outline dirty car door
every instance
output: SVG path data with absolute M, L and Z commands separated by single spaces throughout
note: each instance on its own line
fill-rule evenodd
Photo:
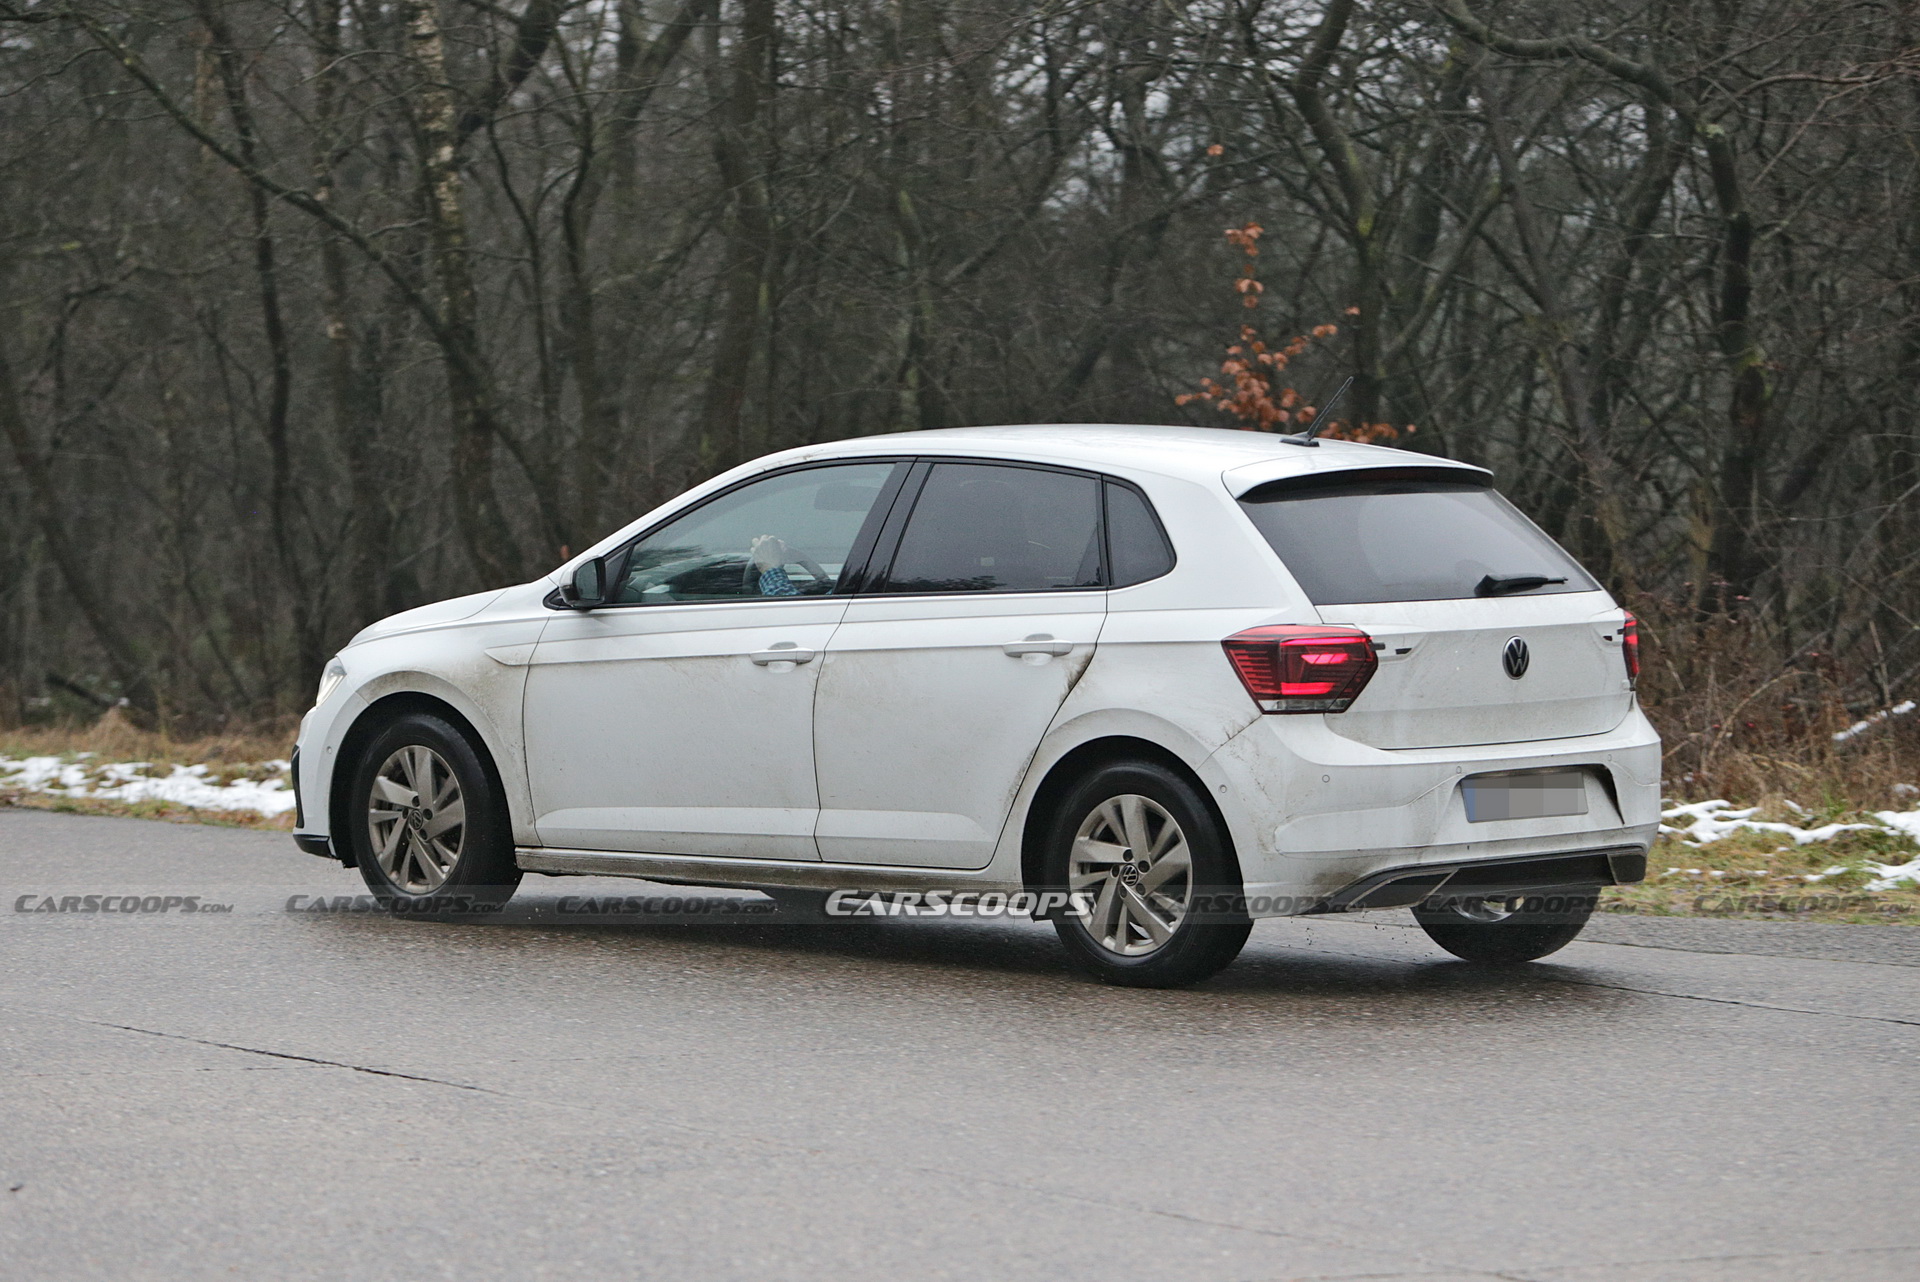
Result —
M 1089 474 L 1027 466 L 937 461 L 920 464 L 895 506 L 894 553 L 850 606 L 824 657 L 816 706 L 815 748 L 821 804 L 817 840 L 825 861 L 978 869 L 988 862 L 1032 755 L 1091 655 L 1105 615 L 1098 480 Z
M 547 846 L 793 860 L 818 859 L 813 833 L 818 809 L 811 727 L 818 659 L 850 599 L 839 591 L 848 566 L 873 542 L 884 504 L 907 465 L 884 461 L 795 469 L 759 478 L 718 495 L 608 557 L 614 584 L 608 607 L 555 617 L 533 655 L 524 704 L 526 752 L 538 834 Z

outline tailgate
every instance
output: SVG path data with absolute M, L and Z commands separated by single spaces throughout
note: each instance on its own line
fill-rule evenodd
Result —
M 1375 641 L 1379 670 L 1349 710 L 1326 718 L 1329 728 L 1345 737 L 1380 748 L 1449 747 L 1518 742 L 1604 733 L 1617 727 L 1632 710 L 1634 694 L 1627 676 L 1620 637 L 1624 613 L 1602 592 L 1576 592 L 1537 596 L 1321 606 L 1323 622 L 1358 626 Z M 1508 646 L 1516 641 L 1525 653 L 1525 664 L 1505 661 Z

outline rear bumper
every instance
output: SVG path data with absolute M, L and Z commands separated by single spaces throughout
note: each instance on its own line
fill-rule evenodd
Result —
M 1531 863 L 1585 853 L 1621 850 L 1643 856 L 1658 832 L 1661 753 L 1658 736 L 1638 709 L 1610 733 L 1541 741 L 1444 749 L 1382 750 L 1335 735 L 1322 717 L 1261 717 L 1208 758 L 1208 775 L 1232 832 L 1246 893 L 1255 905 L 1264 897 L 1273 906 L 1256 916 L 1304 913 L 1375 877 L 1419 869 L 1436 874 L 1472 865 Z M 1461 792 L 1461 781 L 1478 774 L 1546 768 L 1578 770 L 1588 779 L 1586 814 L 1474 822 Z

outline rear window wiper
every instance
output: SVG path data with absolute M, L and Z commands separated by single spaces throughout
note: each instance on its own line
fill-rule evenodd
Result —
M 1475 587 L 1475 595 L 1482 597 L 1497 596 L 1526 591 L 1553 584 L 1564 584 L 1569 580 L 1564 576 L 1556 577 L 1534 574 L 1507 576 L 1497 576 L 1489 574 L 1483 577 Z

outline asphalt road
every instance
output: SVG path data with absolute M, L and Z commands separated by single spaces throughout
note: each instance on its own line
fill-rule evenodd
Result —
M 1112 990 L 1073 977 L 1047 927 L 1016 923 L 583 924 L 556 911 L 562 894 L 680 895 L 645 884 L 530 878 L 505 921 L 452 924 L 285 910 L 289 896 L 353 895 L 358 880 L 274 834 L 0 810 L 0 1275 L 9 1278 L 238 1278 L 1080 1279 L 1368 1278 L 1586 1280 L 1911 1279 L 1920 1275 L 1919 931 L 1612 919 L 1548 962 L 1492 974 L 1449 960 L 1400 918 L 1262 922 L 1238 964 L 1198 990 Z M 20 912 L 16 908 L 83 894 L 193 896 L 232 912 Z

